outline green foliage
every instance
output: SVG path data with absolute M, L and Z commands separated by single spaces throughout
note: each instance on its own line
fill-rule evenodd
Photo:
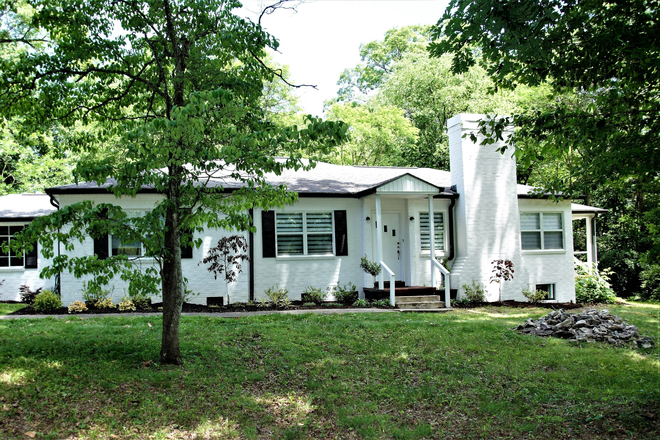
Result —
M 286 308 L 290 306 L 291 302 L 288 296 L 289 292 L 288 289 L 275 287 L 270 287 L 265 290 L 265 294 L 270 300 L 273 305 L 278 308 Z M 262 305 L 264 300 L 262 298 Z
M 88 311 L 88 309 L 84 302 L 79 301 L 75 301 L 69 305 L 68 308 L 68 313 L 72 314 L 73 313 L 80 313 Z
M 333 286 L 332 288 L 328 288 L 329 292 L 333 295 L 338 302 L 345 305 L 353 304 L 358 298 L 357 286 L 350 282 L 347 284 L 342 286 L 338 284 L 337 286 Z
M 608 282 L 609 270 L 600 271 L 595 267 L 592 268 L 590 274 L 588 265 L 576 262 L 575 267 L 575 283 L 576 301 L 579 303 L 604 303 L 611 304 L 615 303 L 615 295 Z
M 367 300 L 363 299 L 358 299 L 351 305 L 354 307 L 364 308 L 365 307 L 369 307 L 369 303 Z
M 464 297 L 471 303 L 478 302 L 485 302 L 485 290 L 484 286 L 480 283 L 478 283 L 474 280 L 472 280 L 470 285 L 466 284 L 462 285 Z
M 315 304 L 321 304 L 327 297 L 327 292 L 325 292 L 320 288 L 316 288 L 312 286 L 308 286 L 304 289 L 303 293 L 305 296 L 305 301 L 314 303 Z
M 42 288 L 38 288 L 36 291 L 32 291 L 28 285 L 21 285 L 19 288 L 19 294 L 22 302 L 27 304 L 31 304 L 34 302 L 34 298 L 41 292 Z
M 367 259 L 366 255 L 361 258 L 360 266 L 364 272 L 371 275 L 375 277 L 379 275 L 382 269 L 381 265 L 377 262 L 373 262 Z
M 109 298 L 102 298 L 95 302 L 94 306 L 99 309 L 112 309 L 116 308 L 116 306 L 112 301 L 112 299 L 108 297 Z
M 85 304 L 89 306 L 93 306 L 97 307 L 96 305 L 99 301 L 103 301 L 111 296 L 111 290 L 103 289 L 96 284 L 92 283 L 83 282 L 82 285 L 81 295 Z
M 645 270 L 641 272 L 640 277 L 642 281 L 641 286 L 640 297 L 645 300 L 649 300 L 660 301 L 660 265 L 649 265 Z
M 522 291 L 523 296 L 528 299 L 532 303 L 536 303 L 542 301 L 547 298 L 548 293 L 545 291 L 533 289 L 533 291 L 528 285 L 526 289 L 525 287 Z
M 371 306 L 376 307 L 391 307 L 391 304 L 389 299 L 378 299 L 380 300 L 373 301 L 371 304 Z
M 57 294 L 49 290 L 44 290 L 36 296 L 32 305 L 35 311 L 42 312 L 52 312 L 58 310 L 62 305 L 60 298 Z
M 130 298 L 124 297 L 123 297 L 121 301 L 117 304 L 117 308 L 121 311 L 136 311 L 136 306 Z

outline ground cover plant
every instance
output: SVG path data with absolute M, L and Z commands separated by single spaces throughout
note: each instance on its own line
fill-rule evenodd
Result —
M 603 344 L 572 344 L 564 340 L 520 335 L 510 329 L 528 319 L 547 315 L 547 308 L 484 307 L 458 310 L 448 314 L 399 313 L 322 315 L 313 314 L 256 316 L 238 319 L 183 316 L 181 323 L 181 350 L 187 361 L 182 367 L 158 364 L 161 317 L 82 317 L 0 320 L 0 438 L 23 439 L 26 432 L 50 439 L 280 438 L 405 439 L 440 438 L 581 438 L 590 439 L 657 438 L 659 431 L 660 374 L 660 350 L 614 348 Z M 660 305 L 615 305 L 608 308 L 655 339 L 660 338 Z

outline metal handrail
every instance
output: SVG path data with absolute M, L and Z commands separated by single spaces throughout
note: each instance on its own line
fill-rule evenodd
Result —
M 447 308 L 451 308 L 450 293 L 450 272 L 431 255 L 432 265 L 436 268 L 440 270 L 444 277 L 445 297 L 445 305 Z
M 390 278 L 390 302 L 391 306 L 395 307 L 395 273 L 382 261 L 380 261 L 380 265 L 389 276 Z

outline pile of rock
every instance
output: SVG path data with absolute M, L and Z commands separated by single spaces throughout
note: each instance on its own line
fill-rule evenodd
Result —
M 571 314 L 567 313 L 563 310 L 555 311 L 537 320 L 528 319 L 523 325 L 519 325 L 516 330 L 522 333 L 540 336 L 553 336 L 580 342 L 606 342 L 617 345 L 624 345 L 634 343 L 643 348 L 651 348 L 655 345 L 649 336 L 640 337 L 637 326 L 627 324 L 623 319 L 615 315 L 610 314 L 609 310 L 588 309 L 582 312 Z

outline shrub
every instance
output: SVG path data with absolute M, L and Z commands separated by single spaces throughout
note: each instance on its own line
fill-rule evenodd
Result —
M 576 301 L 580 303 L 607 303 L 611 304 L 615 302 L 615 295 L 609 284 L 609 270 L 600 271 L 594 266 L 589 274 L 589 266 L 583 262 L 576 261 L 575 266 L 575 283 Z
M 358 298 L 357 286 L 350 282 L 346 285 L 342 286 L 338 285 L 335 287 L 329 289 L 333 294 L 336 300 L 342 304 L 346 305 L 349 304 L 353 304 Z
M 101 289 L 101 287 L 95 284 L 83 282 L 82 292 L 81 290 L 82 297 L 85 303 L 88 307 L 95 306 L 98 302 L 106 299 L 111 295 L 111 291 L 107 290 Z
M 360 307 L 360 308 L 369 306 L 369 303 L 364 299 L 358 299 L 353 303 L 353 307 Z
M 323 292 L 321 288 L 316 288 L 309 286 L 304 289 L 303 294 L 306 302 L 311 302 L 317 304 L 321 304 L 325 300 L 327 296 L 327 292 Z
M 466 299 L 471 303 L 476 302 L 485 302 L 485 290 L 482 284 L 478 283 L 473 279 L 470 285 L 466 284 L 462 286 L 464 293 Z
M 640 295 L 643 300 L 653 300 L 660 301 L 660 265 L 648 265 L 640 274 L 641 282 L 641 290 Z
M 367 273 L 375 277 L 379 275 L 382 269 L 381 265 L 379 263 L 370 261 L 368 260 L 366 254 L 361 260 L 360 267 Z
M 371 302 L 373 303 L 370 304 L 375 307 L 390 307 L 391 305 L 389 299 L 382 299 Z
M 524 296 L 530 301 L 528 302 L 535 303 L 540 302 L 546 298 L 548 294 L 548 292 L 541 290 L 531 290 L 529 286 L 528 287 L 522 290 L 523 297 Z
M 40 288 L 35 291 L 31 291 L 30 287 L 26 285 L 21 285 L 19 289 L 19 294 L 21 298 L 21 302 L 28 304 L 33 304 L 35 297 L 41 292 L 42 288 Z
M 33 307 L 36 311 L 41 312 L 50 312 L 55 311 L 61 307 L 63 307 L 59 296 L 53 292 L 49 290 L 43 290 L 34 298 Z
M 316 306 L 317 304 L 313 302 L 305 302 L 304 304 L 303 302 L 303 307 L 309 307 Z
M 276 307 L 281 308 L 285 308 L 290 307 L 291 303 L 288 297 L 289 290 L 283 288 L 281 289 L 273 287 L 270 287 L 264 291 L 266 295 Z
M 68 306 L 68 311 L 70 314 L 73 313 L 80 313 L 84 312 L 88 310 L 87 306 L 83 302 L 79 301 L 75 301 Z
M 125 297 L 124 296 L 119 304 L 118 302 L 117 308 L 118 306 L 119 311 L 136 311 L 136 307 L 134 303 L 130 298 Z
M 132 296 L 131 299 L 130 299 L 138 311 L 139 310 L 150 309 L 151 303 L 151 298 L 145 295 L 146 296 Z
M 96 308 L 101 309 L 108 309 L 117 307 L 113 304 L 111 298 L 104 298 L 99 300 L 94 304 Z

